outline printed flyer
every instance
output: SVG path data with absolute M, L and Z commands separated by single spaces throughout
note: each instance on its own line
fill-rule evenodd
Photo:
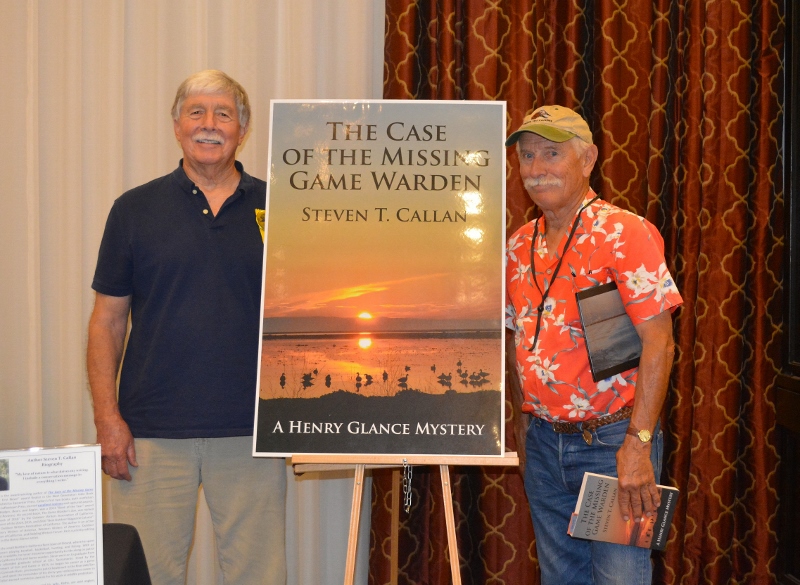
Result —
M 35 448 L 0 452 L 0 583 L 22 583 L 30 585 L 71 584 L 103 584 L 103 547 L 100 445 L 78 445 L 45 449 Z
M 505 233 L 505 102 L 381 101 L 273 101 L 271 109 L 270 167 L 264 224 L 265 240 L 262 328 L 253 455 L 332 454 L 401 454 L 502 456 L 504 450 L 503 273 Z

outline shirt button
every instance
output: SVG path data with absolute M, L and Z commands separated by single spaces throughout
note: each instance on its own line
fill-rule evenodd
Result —
M 203 212 L 204 214 L 208 214 L 209 212 L 209 210 L 208 209 L 204 209 Z
M 197 190 L 195 189 L 193 189 L 192 193 L 195 194 L 197 194 Z
M 552 270 L 551 269 L 547 269 L 546 272 L 547 274 L 551 274 Z

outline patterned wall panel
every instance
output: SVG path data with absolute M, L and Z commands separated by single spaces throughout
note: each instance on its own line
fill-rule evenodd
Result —
M 674 316 L 677 358 L 662 422 L 667 437 L 664 482 L 677 486 L 682 493 L 667 551 L 655 554 L 655 583 L 774 583 L 777 454 L 775 448 L 773 391 L 780 353 L 783 242 L 782 117 L 784 6 L 782 1 L 688 0 L 387 0 L 384 93 L 386 98 L 507 100 L 509 131 L 537 106 L 554 102 L 575 108 L 588 119 L 601 155 L 591 182 L 605 199 L 650 218 L 664 236 L 667 258 L 685 302 Z M 539 584 L 533 533 L 521 481 L 517 472 L 463 468 L 452 474 L 463 583 Z M 450 583 L 439 477 L 434 470 L 415 474 L 415 506 L 402 523 L 400 583 Z M 373 498 L 373 535 L 370 583 L 389 583 L 387 558 L 389 475 L 376 474 Z M 507 229 L 514 230 L 538 214 L 519 183 L 514 152 L 508 152 Z

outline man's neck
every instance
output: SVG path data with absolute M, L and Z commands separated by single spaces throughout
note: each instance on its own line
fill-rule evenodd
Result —
M 229 195 L 235 190 L 239 183 L 240 179 L 240 172 L 236 169 L 234 161 L 217 166 L 194 166 L 190 164 L 184 158 L 183 167 L 184 171 L 189 179 L 201 189 L 205 193 L 223 191 L 227 191 Z
M 215 216 L 225 202 L 235 191 L 239 184 L 241 176 L 233 161 L 224 167 L 204 167 L 198 168 L 189 164 L 184 160 L 183 169 L 189 179 L 202 190 L 210 207 L 211 213 Z
M 576 198 L 572 204 L 555 210 L 543 210 L 543 214 L 545 218 L 545 228 L 544 233 L 547 244 L 548 253 L 552 258 L 557 252 L 557 248 L 564 236 L 571 228 L 576 215 L 582 206 L 588 192 L 588 188 L 580 198 Z

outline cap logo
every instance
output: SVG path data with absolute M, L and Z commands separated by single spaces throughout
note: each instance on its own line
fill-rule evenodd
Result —
M 546 119 L 550 119 L 551 117 L 549 113 L 546 112 L 548 111 L 543 110 L 539 110 L 532 115 L 531 120 L 531 121 L 536 120 L 541 118 Z

